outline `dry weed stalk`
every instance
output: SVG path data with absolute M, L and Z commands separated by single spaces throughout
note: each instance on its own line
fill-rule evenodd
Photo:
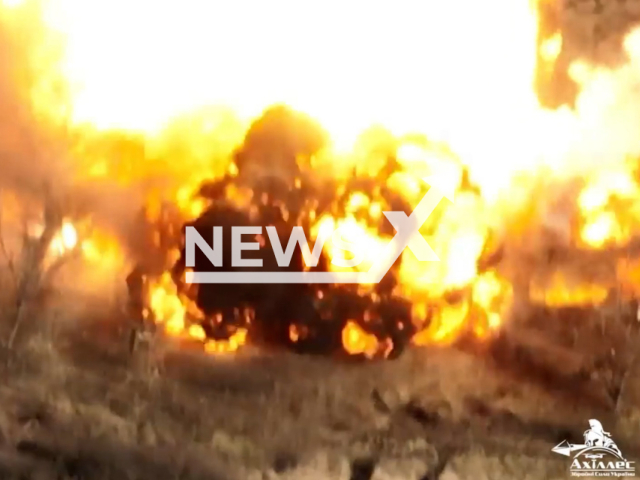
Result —
M 161 335 L 159 335 L 156 329 L 148 325 L 148 321 L 133 327 L 131 334 L 130 353 L 132 357 L 134 368 L 145 377 L 151 380 L 156 380 L 162 376 L 164 368 L 164 359 L 166 352 L 166 346 Z
M 167 345 L 148 302 L 150 293 L 149 288 L 149 277 L 144 268 L 137 266 L 131 271 L 126 280 L 128 295 L 126 315 L 130 324 L 128 343 L 128 350 L 135 368 L 144 374 L 148 374 L 152 377 L 158 377 L 163 371 L 163 361 Z
M 627 329 L 627 333 L 628 347 L 630 350 L 626 364 L 619 381 L 618 391 L 615 400 L 615 410 L 619 415 L 623 406 L 628 399 L 629 382 L 638 382 L 637 376 L 639 371 L 638 367 L 640 364 L 640 333 L 636 325 L 634 329 L 630 324 Z M 635 320 L 640 323 L 640 306 L 638 306 Z

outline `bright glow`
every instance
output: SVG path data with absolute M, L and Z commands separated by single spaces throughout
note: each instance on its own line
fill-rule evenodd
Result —
M 536 119 L 537 103 L 532 88 L 536 46 L 536 19 L 527 1 L 495 0 L 490 2 L 389 0 L 377 2 L 325 0 L 321 2 L 229 0 L 49 0 L 49 22 L 67 35 L 68 43 L 65 72 L 77 87 L 73 116 L 102 128 L 117 127 L 155 132 L 177 114 L 213 104 L 231 105 L 241 115 L 254 116 L 273 102 L 285 102 L 316 117 L 331 133 L 335 142 L 346 149 L 363 129 L 377 122 L 397 133 L 419 131 L 450 141 L 472 164 L 514 166 L 529 157 L 531 129 L 543 128 L 542 119 Z

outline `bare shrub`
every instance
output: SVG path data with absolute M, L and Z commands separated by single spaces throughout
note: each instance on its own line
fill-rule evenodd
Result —
M 8 230 L 2 216 L 3 209 L 0 203 L 0 251 L 2 266 L 0 275 L 5 286 L 5 294 L 2 298 L 4 315 L 2 322 L 9 329 L 5 340 L 6 346 L 11 349 L 26 318 L 31 317 L 38 317 L 49 293 L 54 289 L 54 280 L 57 272 L 71 259 L 77 255 L 77 246 L 55 255 L 51 252 L 51 245 L 56 236 L 60 234 L 64 217 L 60 203 L 45 194 L 42 209 L 42 221 L 36 225 L 35 233 L 29 218 L 19 218 L 18 229 L 14 224 Z M 7 237 L 11 237 L 11 241 L 7 242 Z

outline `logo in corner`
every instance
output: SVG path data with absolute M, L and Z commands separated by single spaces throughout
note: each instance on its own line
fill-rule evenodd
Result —
M 570 468 L 571 476 L 626 477 L 635 477 L 635 462 L 629 461 L 623 457 L 622 453 L 609 432 L 605 431 L 600 421 L 591 418 L 589 422 L 590 428 L 584 432 L 584 444 L 572 444 L 565 440 L 551 450 L 555 453 L 569 457 L 574 456 Z

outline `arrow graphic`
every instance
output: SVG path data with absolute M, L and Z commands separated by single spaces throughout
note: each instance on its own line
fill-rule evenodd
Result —
M 552 449 L 553 452 L 566 456 L 570 456 L 572 452 L 579 450 L 583 450 L 587 448 L 587 445 L 581 444 L 571 444 L 565 440 Z

